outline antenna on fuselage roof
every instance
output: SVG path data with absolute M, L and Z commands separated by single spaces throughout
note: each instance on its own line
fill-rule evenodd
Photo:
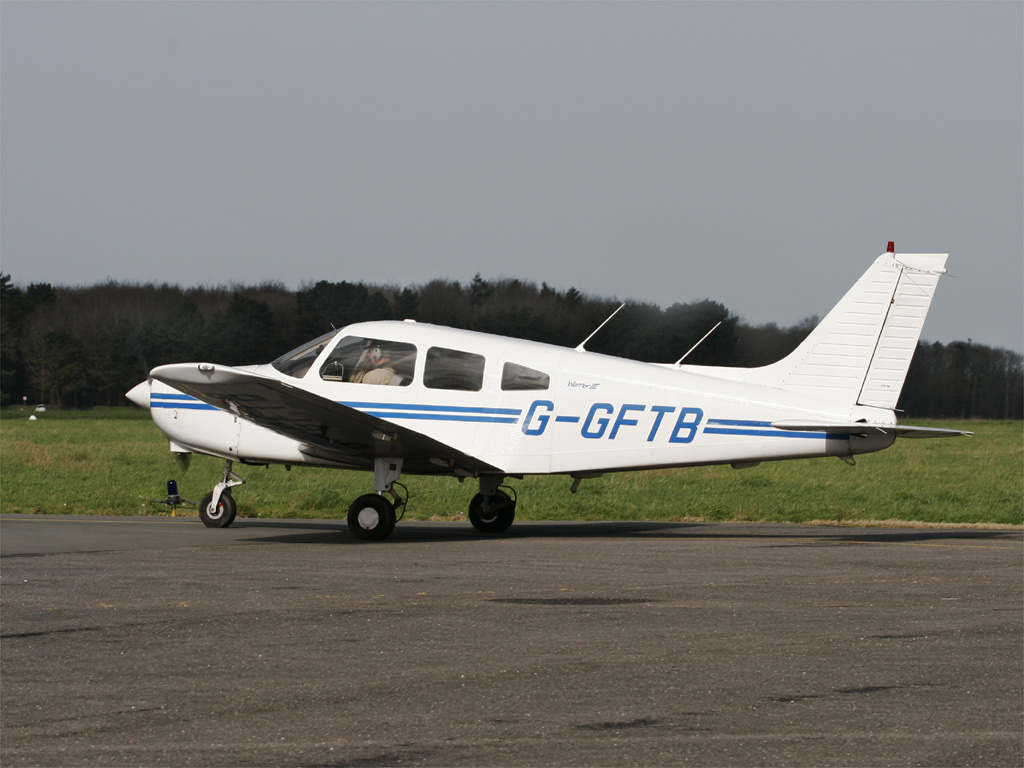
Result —
M 719 321 L 695 344 L 678 360 L 673 364 L 678 366 L 705 340 L 721 325 L 722 321 Z
M 607 319 L 603 322 L 582 342 L 574 350 L 581 352 L 585 351 L 585 344 L 591 340 L 622 308 L 627 305 L 624 301 Z

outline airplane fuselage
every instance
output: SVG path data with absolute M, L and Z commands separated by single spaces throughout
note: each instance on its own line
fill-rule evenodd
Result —
M 788 420 L 851 422 L 859 418 L 896 423 L 891 411 L 860 406 L 846 407 L 785 390 L 721 378 L 692 367 L 650 364 L 549 345 L 411 322 L 376 322 L 351 325 L 330 338 L 299 378 L 268 364 L 244 369 L 394 424 L 406 426 L 479 459 L 509 475 L 595 473 L 644 468 L 729 463 L 744 466 L 767 460 L 851 455 L 879 450 L 893 443 L 893 434 L 863 436 L 777 429 L 771 423 Z M 347 457 L 334 457 L 231 412 L 211 406 L 156 380 L 149 395 L 154 420 L 173 443 L 183 449 L 251 463 L 307 464 L 367 469 L 373 464 Z M 353 339 L 397 344 L 406 352 L 407 376 L 402 385 L 368 384 L 334 379 L 325 371 L 335 346 Z M 431 377 L 431 352 L 440 349 L 459 362 L 471 361 L 470 376 Z M 460 468 L 439 454 L 433 462 L 405 468 L 411 473 L 460 474 Z M 510 382 L 508 370 L 529 370 L 530 374 Z M 238 398 L 239 409 L 245 409 L 245 397 Z

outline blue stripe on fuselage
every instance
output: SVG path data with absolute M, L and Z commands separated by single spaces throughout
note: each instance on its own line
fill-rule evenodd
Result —
M 416 412 L 408 412 L 363 410 L 362 413 L 379 418 L 420 420 L 429 421 L 468 422 L 481 423 L 502 423 L 515 424 L 519 421 L 519 416 L 496 416 L 461 414 L 443 414 Z
M 755 421 L 732 419 L 709 419 L 703 430 L 704 434 L 739 436 L 774 437 L 827 440 L 847 440 L 849 435 L 840 433 L 808 432 L 781 430 L 772 426 L 771 422 Z
M 522 409 L 486 407 L 391 403 L 363 401 L 336 401 L 341 405 L 348 407 L 377 418 L 465 423 L 516 424 L 523 414 Z M 771 422 L 739 419 L 708 419 L 700 433 L 711 435 L 752 437 L 769 437 L 824 440 L 848 440 L 850 435 L 844 434 L 782 430 L 772 427 Z M 187 394 L 169 393 L 152 393 L 150 408 L 197 410 L 221 410 L 213 406 L 202 402 Z M 560 415 L 553 420 L 559 423 L 578 423 L 581 417 Z
M 202 402 L 191 396 L 185 394 L 155 393 L 151 393 L 150 398 L 150 408 L 176 409 L 189 410 L 220 410 L 213 406 Z
M 474 414 L 514 416 L 518 418 L 522 413 L 521 409 L 496 408 L 492 407 L 449 406 L 441 405 L 413 404 L 349 401 L 336 401 L 341 405 L 360 410 L 369 409 L 415 411 L 445 412 Z
M 462 406 L 452 406 L 351 401 L 338 401 L 340 405 L 356 409 L 367 415 L 381 418 L 472 423 L 491 423 L 512 424 L 517 423 L 522 413 L 522 409 Z

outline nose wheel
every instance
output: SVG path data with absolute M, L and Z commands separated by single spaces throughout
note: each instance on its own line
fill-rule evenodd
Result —
M 199 507 L 199 515 L 205 526 L 215 528 L 229 527 L 236 517 L 237 506 L 231 494 L 225 491 L 221 493 L 219 499 L 215 505 L 213 501 L 214 493 L 209 493 L 204 496 Z
M 237 506 L 230 492 L 231 488 L 244 484 L 242 479 L 232 471 L 233 461 L 227 460 L 224 467 L 222 480 L 217 484 L 212 492 L 204 496 L 199 506 L 199 515 L 205 526 L 213 528 L 229 527 L 236 517 Z

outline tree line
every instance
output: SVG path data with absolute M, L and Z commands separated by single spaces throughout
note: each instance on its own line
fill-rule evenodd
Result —
M 237 365 L 266 362 L 332 328 L 363 320 L 408 319 L 574 347 L 590 335 L 618 306 L 618 301 L 513 279 L 488 281 L 477 275 L 465 283 L 442 279 L 407 287 L 321 281 L 293 291 L 273 282 L 252 286 L 192 287 L 110 282 L 84 287 L 57 287 L 44 283 L 16 286 L 9 275 L 0 275 L 0 403 L 43 403 L 79 408 L 125 404 L 124 393 L 160 364 L 195 360 Z M 679 359 L 718 322 L 718 328 L 687 358 L 686 363 L 728 366 L 757 366 L 774 362 L 792 351 L 818 322 L 811 317 L 789 328 L 744 323 L 719 302 L 706 300 L 661 308 L 652 304 L 630 303 L 586 345 L 588 350 L 646 361 L 671 362 Z M 1024 375 L 1021 354 L 970 342 L 919 343 L 899 407 L 915 417 L 1017 419 L 1024 417 Z

